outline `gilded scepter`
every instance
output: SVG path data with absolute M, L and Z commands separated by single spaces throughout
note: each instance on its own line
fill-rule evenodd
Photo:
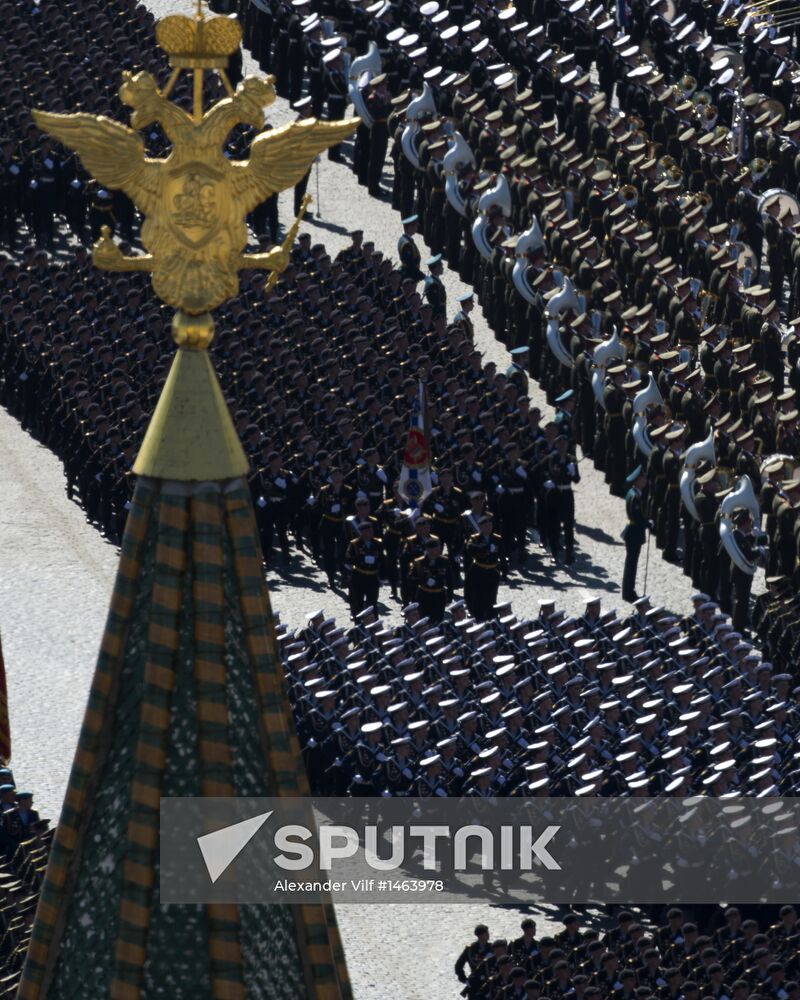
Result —
M 296 238 L 300 224 L 312 199 L 310 195 L 306 194 L 303 198 L 299 213 L 287 233 L 280 247 L 284 253 L 288 254 Z M 280 272 L 277 270 L 272 270 L 267 281 L 265 288 L 265 294 L 270 292 L 277 281 Z

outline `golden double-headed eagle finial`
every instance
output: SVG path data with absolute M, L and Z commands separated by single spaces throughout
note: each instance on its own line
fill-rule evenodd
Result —
M 119 98 L 131 109 L 131 128 L 100 115 L 33 112 L 37 126 L 77 152 L 88 172 L 105 187 L 125 191 L 144 216 L 140 237 L 147 254 L 125 257 L 106 230 L 94 246 L 93 257 L 96 266 L 110 271 L 150 271 L 155 292 L 162 300 L 190 316 L 201 316 L 238 293 L 238 270 L 254 267 L 280 273 L 289 262 L 289 241 L 264 253 L 245 254 L 248 236 L 245 216 L 268 197 L 299 182 L 319 153 L 353 133 L 359 121 L 323 122 L 311 118 L 263 132 L 264 110 L 276 100 L 273 78 L 248 76 L 233 90 L 224 70 L 229 56 L 241 45 L 241 27 L 235 19 L 223 17 L 204 18 L 199 2 L 196 16 L 171 15 L 157 24 L 156 41 L 169 55 L 172 72 L 162 91 L 149 72 L 123 72 Z M 251 144 L 249 160 L 226 159 L 222 147 L 236 124 L 248 124 L 260 131 Z M 164 159 L 148 157 L 139 131 L 158 121 L 173 148 Z M 180 73 L 186 69 L 193 73 L 193 112 L 187 112 L 169 98 Z M 228 95 L 203 110 L 203 78 L 206 71 L 218 71 Z

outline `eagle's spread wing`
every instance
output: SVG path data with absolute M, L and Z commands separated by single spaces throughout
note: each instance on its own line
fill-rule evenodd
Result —
M 260 135 L 252 142 L 250 159 L 243 163 L 231 162 L 235 168 L 234 185 L 237 204 L 248 213 L 274 193 L 293 186 L 302 179 L 317 154 L 340 142 L 354 131 L 359 123 L 359 119 L 351 119 L 340 122 L 322 122 L 312 118 L 295 122 Z
M 78 154 L 88 172 L 103 185 L 112 189 L 121 189 L 132 199 L 144 214 L 152 212 L 156 204 L 157 180 L 157 162 L 145 160 L 144 142 L 135 131 L 108 118 L 81 113 L 71 114 L 58 114 L 34 110 L 33 117 L 38 127 Z

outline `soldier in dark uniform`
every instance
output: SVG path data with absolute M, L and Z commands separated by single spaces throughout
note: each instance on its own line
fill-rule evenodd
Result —
M 500 580 L 506 575 L 506 568 L 501 537 L 493 532 L 493 518 L 486 513 L 478 519 L 479 531 L 469 537 L 464 550 L 464 598 L 470 613 L 477 621 L 488 621 L 493 617 Z
M 341 49 L 333 48 L 323 56 L 323 67 L 324 87 L 327 97 L 327 120 L 332 121 L 339 121 L 345 118 L 345 112 L 349 99 Z M 335 162 L 341 162 L 341 143 L 330 147 L 328 151 L 328 158 Z
M 100 238 L 102 226 L 108 226 L 113 232 L 116 224 L 113 199 L 110 192 L 105 188 L 93 181 L 87 188 L 87 192 L 90 196 L 89 221 L 91 235 L 93 243 Z
M 732 623 L 735 630 L 744 635 L 750 625 L 750 614 L 749 603 L 753 580 L 753 575 L 739 568 L 735 563 L 731 561 L 731 584 L 733 595 Z M 763 552 L 753 532 L 752 516 L 748 509 L 739 509 L 733 515 L 734 528 L 733 537 L 735 543 L 746 559 L 755 562 Z
M 459 327 L 471 342 L 474 338 L 474 329 L 470 314 L 474 306 L 474 293 L 470 291 L 458 297 L 459 308 L 454 317 L 451 325 Z
M 386 790 L 393 796 L 405 797 L 412 791 L 414 784 L 414 772 L 410 757 L 411 738 L 406 735 L 392 740 L 390 745 L 394 749 L 394 753 L 388 757 L 385 764 Z
M 322 565 L 330 586 L 335 588 L 337 571 L 343 568 L 347 542 L 344 528 L 346 516 L 352 508 L 355 497 L 352 488 L 345 484 L 341 469 L 334 467 L 330 471 L 330 482 L 322 487 L 317 496 L 316 510 L 320 519 L 319 531 Z
M 671 562 L 677 561 L 677 547 L 680 523 L 681 498 L 680 493 L 680 476 L 682 469 L 682 444 L 686 433 L 681 425 L 674 425 L 665 434 L 667 445 L 663 458 L 663 471 L 666 488 L 661 516 L 663 520 L 664 558 Z
M 259 470 L 257 482 L 258 495 L 256 505 L 264 557 L 268 559 L 274 536 L 277 535 L 284 563 L 288 563 L 290 556 L 287 531 L 290 521 L 294 491 L 297 481 L 293 475 L 284 469 L 279 452 L 268 452 L 265 465 Z
M 398 253 L 402 278 L 410 278 L 416 283 L 422 279 L 423 275 L 420 269 L 420 252 L 414 240 L 418 230 L 418 215 L 412 215 L 402 219 L 403 233 L 398 241 Z
M 14 251 L 18 230 L 18 220 L 24 184 L 23 163 L 16 151 L 15 144 L 10 138 L 6 137 L 0 141 L 0 237 L 10 250 Z
M 386 74 L 379 74 L 370 81 L 366 101 L 366 106 L 373 123 L 369 133 L 369 147 L 367 177 L 369 195 L 377 197 L 381 195 L 380 183 L 389 139 L 388 120 L 392 109 L 389 93 L 386 86 Z
M 529 485 L 528 471 L 522 462 L 518 443 L 513 441 L 505 445 L 503 458 L 498 467 L 501 522 L 501 532 L 504 548 L 507 558 L 512 558 L 521 563 L 525 560 L 527 552 L 527 521 Z
M 38 244 L 46 246 L 49 250 L 53 250 L 55 234 L 55 214 L 59 207 L 58 189 L 59 185 L 59 170 L 51 140 L 45 135 L 33 155 L 29 188 L 32 207 L 32 223 Z
M 625 499 L 626 511 L 628 522 L 623 531 L 622 536 L 625 546 L 626 552 L 622 583 L 622 599 L 630 603 L 639 599 L 635 587 L 639 556 L 646 539 L 649 523 L 645 511 L 644 491 L 647 485 L 647 477 L 641 465 L 637 466 L 625 479 L 629 487 Z
M 440 622 L 443 618 L 447 602 L 452 598 L 453 582 L 450 561 L 442 555 L 441 542 L 438 537 L 432 536 L 426 540 L 424 555 L 417 557 L 412 564 L 410 576 L 413 593 L 423 615 L 428 617 L 432 622 Z
M 382 741 L 383 731 L 383 723 L 374 719 L 360 726 L 361 737 L 353 750 L 351 759 L 347 761 L 346 766 L 352 769 L 352 781 L 348 791 L 350 796 L 357 797 L 378 796 L 382 790 L 378 784 L 386 758 Z
M 470 974 L 475 973 L 484 961 L 492 955 L 492 948 L 488 927 L 482 923 L 475 927 L 474 934 L 475 940 L 469 943 L 460 954 L 455 964 L 456 975 L 462 984 L 467 984 Z
M 697 527 L 697 539 L 694 549 L 692 576 L 694 584 L 703 592 L 713 597 L 717 594 L 719 574 L 719 535 L 717 517 L 719 502 L 716 498 L 717 485 L 715 470 L 711 470 L 697 477 L 695 481 L 698 487 L 694 500 L 699 519 Z
M 548 544 L 554 562 L 558 563 L 560 558 L 562 529 L 563 533 L 565 565 L 570 566 L 574 563 L 574 539 L 575 507 L 572 486 L 580 481 L 580 477 L 576 456 L 568 450 L 569 443 L 566 435 L 560 434 L 554 440 L 555 449 L 550 456 L 547 468 L 548 479 L 552 484 L 547 493 L 547 514 Z
M 446 302 L 446 291 L 441 278 L 443 271 L 442 254 L 436 254 L 426 260 L 426 266 L 429 271 L 424 280 L 424 297 L 430 305 L 433 311 L 433 318 L 445 317 L 447 313 Z
M 438 482 L 423 503 L 421 510 L 431 518 L 433 531 L 442 541 L 451 560 L 461 552 L 462 542 L 459 520 L 465 505 L 465 498 L 460 488 L 453 485 L 453 474 L 450 468 L 443 467 L 438 470 Z
M 359 523 L 358 528 L 359 535 L 349 543 L 345 557 L 345 564 L 349 577 L 348 601 L 353 618 L 364 608 L 378 603 L 381 576 L 383 569 L 382 541 L 374 537 L 374 521 L 368 520 Z
M 627 369 L 623 363 L 608 368 L 608 381 L 603 392 L 603 399 L 605 411 L 604 424 L 607 446 L 605 465 L 605 481 L 610 484 L 612 494 L 620 497 L 624 495 L 623 487 L 625 478 L 625 439 L 626 429 L 623 413 L 626 397 L 622 385 Z
M 526 344 L 515 348 L 510 351 L 511 359 L 511 363 L 506 371 L 506 378 L 515 385 L 517 386 L 520 396 L 527 396 L 528 389 L 529 348 Z
M 399 562 L 400 548 L 405 532 L 404 526 L 406 522 L 404 503 L 397 492 L 396 483 L 391 497 L 384 501 L 377 513 L 378 520 L 384 544 L 384 555 L 386 578 L 391 588 L 392 597 L 397 598 L 400 579 Z
M 295 217 L 299 216 L 303 199 L 306 193 L 313 164 L 312 164 L 300 180 L 294 187 L 294 211 Z M 292 105 L 293 110 L 297 113 L 297 121 L 313 117 L 314 113 L 312 107 L 311 97 L 307 96 L 297 101 Z M 277 237 L 277 231 L 273 234 Z

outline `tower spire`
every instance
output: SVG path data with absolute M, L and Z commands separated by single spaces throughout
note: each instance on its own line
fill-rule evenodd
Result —
M 222 69 L 242 38 L 238 23 L 227 18 L 204 18 L 199 0 L 196 18 L 168 16 L 157 25 L 157 40 L 170 53 L 172 76 L 163 92 L 148 73 L 124 74 L 120 96 L 133 109 L 132 128 L 92 115 L 35 114 L 38 125 L 77 151 L 90 173 L 107 187 L 125 190 L 142 211 L 144 255 L 125 257 L 106 231 L 94 247 L 93 262 L 108 271 L 150 270 L 156 295 L 177 309 L 172 327 L 177 353 L 133 469 L 138 474 L 105 631 L 59 825 L 56 831 L 18 995 L 19 1000 L 61 1000 L 90 994 L 120 1000 L 189 995 L 217 1000 L 258 1000 L 277 997 L 348 1000 L 351 993 L 332 907 L 232 906 L 161 907 L 159 899 L 159 803 L 163 796 L 275 796 L 308 794 L 308 785 L 293 725 L 262 568 L 262 556 L 245 473 L 248 464 L 206 351 L 213 337 L 212 309 L 238 292 L 238 269 L 258 266 L 279 274 L 289 259 L 290 242 L 264 254 L 246 255 L 246 215 L 260 200 L 299 181 L 317 153 L 352 131 L 356 122 L 295 124 L 254 139 L 249 162 L 232 164 L 221 153 L 227 134 L 239 121 L 261 126 L 264 106 L 275 98 L 271 81 L 247 77 L 233 95 L 192 116 L 167 99 L 178 72 Z M 173 144 L 167 160 L 148 159 L 137 129 L 158 120 Z

